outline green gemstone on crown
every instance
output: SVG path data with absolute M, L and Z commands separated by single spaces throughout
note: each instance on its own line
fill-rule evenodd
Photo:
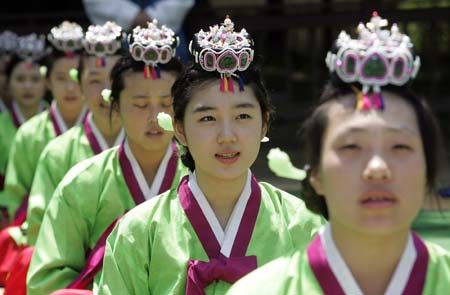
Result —
M 158 55 L 156 51 L 154 50 L 150 50 L 146 52 L 144 57 L 145 57 L 146 61 L 147 60 L 153 61 L 157 59 Z
M 346 65 L 345 69 L 348 75 L 349 74 L 354 74 L 355 72 L 355 68 L 356 62 L 354 57 L 347 57 Z
M 140 48 L 137 48 L 135 51 L 136 56 L 139 57 L 141 56 L 142 52 Z
M 240 61 L 240 65 L 241 67 L 245 67 L 247 65 L 248 59 L 248 55 L 247 57 L 246 55 L 242 57 Z
M 97 43 L 95 47 L 95 51 L 98 52 L 103 52 L 105 48 L 103 44 L 99 43 Z
M 74 41 L 73 40 L 69 40 L 67 43 L 68 46 L 70 47 L 74 46 Z
M 223 69 L 233 69 L 236 65 L 237 63 L 235 59 L 232 55 L 228 54 L 230 55 L 223 56 L 219 61 L 219 67 Z
M 400 77 L 402 75 L 404 68 L 404 64 L 403 60 L 400 60 L 400 59 L 396 61 L 394 67 L 394 76 L 396 77 Z
M 206 61 L 205 63 L 207 67 L 212 68 L 214 66 L 214 62 L 213 55 L 211 54 L 209 54 L 205 56 L 205 61 Z
M 382 59 L 377 55 L 374 55 L 370 57 L 370 59 L 364 64 L 363 71 L 363 75 L 366 77 L 378 78 L 382 78 L 386 75 L 387 70 L 386 66 Z
M 161 52 L 161 59 L 164 60 L 167 58 L 167 50 L 166 52 L 165 50 Z

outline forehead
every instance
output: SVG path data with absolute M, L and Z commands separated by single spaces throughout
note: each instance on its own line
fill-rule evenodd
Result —
M 72 68 L 77 68 L 78 66 L 79 60 L 79 56 L 76 56 L 72 58 L 63 57 L 59 58 L 55 61 L 53 65 L 53 69 L 54 71 L 71 69 Z
M 391 128 L 397 129 L 399 128 L 411 130 L 420 134 L 416 116 L 414 110 L 410 104 L 405 101 L 405 99 L 390 92 L 382 92 L 385 108 L 383 111 L 377 110 L 358 110 L 352 105 L 348 103 L 351 99 L 350 95 L 341 102 L 333 101 L 328 110 L 327 118 L 328 122 L 326 130 L 326 135 L 332 135 L 345 133 L 355 128 L 369 131 L 384 130 Z
M 99 67 L 97 66 L 98 58 L 93 56 L 87 56 L 83 58 L 84 66 L 84 67 L 87 71 L 87 73 L 92 74 L 108 74 L 112 71 L 111 70 L 117 61 L 120 57 L 117 55 L 112 55 L 114 56 L 109 56 L 105 57 L 105 66 Z
M 31 68 L 30 68 L 28 63 L 24 61 L 19 61 L 14 67 L 11 73 L 11 75 L 18 74 L 34 74 L 38 72 L 39 72 L 39 65 L 33 62 Z
M 175 75 L 165 71 L 161 71 L 161 77 L 157 79 L 153 80 L 152 78 L 145 78 L 143 72 L 135 72 L 129 71 L 124 74 L 124 91 L 134 92 L 145 91 L 150 91 L 148 92 L 157 91 L 166 91 L 170 92 L 172 86 L 176 78 Z
M 188 104 L 188 109 L 193 109 L 199 106 L 212 106 L 218 108 L 223 107 L 227 107 L 242 103 L 252 103 L 256 105 L 260 105 L 251 87 L 248 86 L 244 88 L 244 91 L 239 91 L 239 86 L 235 82 L 234 92 L 224 92 L 220 91 L 220 79 L 215 79 L 217 80 L 207 81 L 199 86 L 192 94 L 191 98 Z

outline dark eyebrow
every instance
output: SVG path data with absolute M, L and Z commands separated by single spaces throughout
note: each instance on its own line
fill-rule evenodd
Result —
M 254 104 L 249 102 L 244 102 L 246 103 L 240 103 L 234 106 L 234 108 L 255 108 L 255 105 Z
M 216 110 L 217 108 L 210 106 L 203 106 L 201 105 L 199 106 L 195 108 L 194 107 L 193 113 L 196 113 L 209 111 Z

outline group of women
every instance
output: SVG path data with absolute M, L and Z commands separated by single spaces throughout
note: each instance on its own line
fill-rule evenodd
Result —
M 319 101 L 302 127 L 303 153 L 309 167 L 299 196 L 294 196 L 256 178 L 250 169 L 268 132 L 274 111 L 267 92 L 252 38 L 245 29 L 236 30 L 230 18 L 194 35 L 190 48 L 192 63 L 184 66 L 175 55 L 179 40 L 172 30 L 154 20 L 145 27 L 137 27 L 127 35 L 113 22 L 89 27 L 85 34 L 77 23 L 64 22 L 51 30 L 47 37 L 2 35 L 0 45 L 15 42 L 16 49 L 6 52 L 6 93 L 12 100 L 0 116 L 0 172 L 4 181 L 0 197 L 4 227 L 0 233 L 0 281 L 7 294 L 410 294 L 444 294 L 450 286 L 450 253 L 414 233 L 410 227 L 426 199 L 433 197 L 439 178 L 441 137 L 437 123 L 425 100 L 413 93 L 410 86 L 421 66 L 410 39 L 394 25 L 387 31 L 386 21 L 374 13 L 369 23 L 359 25 L 356 39 L 342 31 L 326 59 L 330 75 Z M 46 89 L 51 92 L 51 101 L 47 102 Z M 171 119 L 169 124 L 162 119 L 168 115 Z

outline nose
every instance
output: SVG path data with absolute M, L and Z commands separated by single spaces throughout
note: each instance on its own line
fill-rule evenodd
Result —
M 160 111 L 157 105 L 153 104 L 149 104 L 148 109 L 148 119 L 147 119 L 149 123 L 156 123 L 157 121 L 157 116 Z
M 218 142 L 221 143 L 236 142 L 237 138 L 234 123 L 229 120 L 223 120 L 221 123 L 219 128 L 220 128 L 218 136 Z
M 363 172 L 363 178 L 366 180 L 371 181 L 375 181 L 379 180 L 383 181 L 390 180 L 392 177 L 392 173 L 385 159 L 380 155 L 372 155 L 372 156 L 367 163 L 367 164 Z

